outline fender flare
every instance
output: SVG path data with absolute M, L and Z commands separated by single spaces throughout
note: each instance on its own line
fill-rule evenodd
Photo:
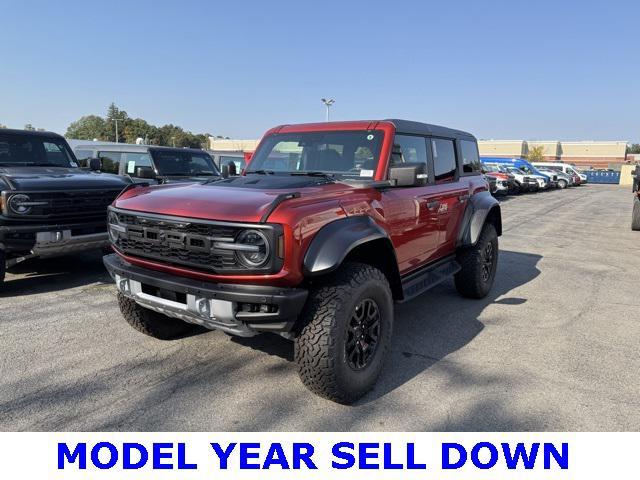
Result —
M 487 218 L 490 214 L 496 216 L 496 230 L 499 237 L 502 233 L 502 224 L 500 204 L 488 191 L 483 191 L 472 195 L 466 207 L 459 231 L 458 246 L 473 246 L 477 241 Z
M 385 239 L 391 243 L 387 232 L 368 216 L 354 216 L 336 220 L 322 227 L 312 240 L 304 256 L 303 269 L 305 276 L 316 276 L 329 273 L 337 269 L 352 250 L 361 245 L 374 240 Z

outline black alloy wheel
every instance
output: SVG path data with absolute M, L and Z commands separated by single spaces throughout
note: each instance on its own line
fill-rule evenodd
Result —
M 375 355 L 378 346 L 378 342 L 380 335 L 380 327 L 381 315 L 378 306 L 374 300 L 367 298 L 361 301 L 355 308 L 347 326 L 347 333 L 345 345 L 345 357 L 350 368 L 357 371 L 364 369 Z
M 494 266 L 494 244 L 490 241 L 485 247 L 482 257 L 482 265 L 481 276 L 483 281 L 486 282 L 490 280 L 493 274 Z

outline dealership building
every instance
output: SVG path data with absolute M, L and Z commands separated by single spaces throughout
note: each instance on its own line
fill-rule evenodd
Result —
M 627 141 L 548 141 L 526 140 L 480 140 L 478 143 L 481 156 L 513 158 L 525 158 L 533 147 L 541 147 L 545 161 L 550 161 L 570 163 L 580 166 L 588 166 L 596 168 L 615 168 L 628 162 L 626 151 Z

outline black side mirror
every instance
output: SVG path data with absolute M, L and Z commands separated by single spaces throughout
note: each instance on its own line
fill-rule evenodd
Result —
M 403 164 L 391 167 L 389 173 L 389 179 L 393 185 L 398 187 L 419 186 L 423 186 L 427 184 L 428 176 L 425 163 L 405 163 Z
M 229 165 L 228 164 L 224 164 L 221 168 L 221 174 L 222 178 L 228 178 L 230 175 L 229 169 Z
M 89 169 L 92 171 L 100 171 L 102 168 L 102 162 L 100 158 L 91 158 L 88 160 L 89 164 Z
M 237 176 L 237 168 L 235 163 L 233 162 L 231 162 L 227 164 L 229 173 L 229 176 Z
M 152 168 L 148 166 L 136 166 L 134 175 L 136 178 L 151 179 L 155 179 L 155 174 Z

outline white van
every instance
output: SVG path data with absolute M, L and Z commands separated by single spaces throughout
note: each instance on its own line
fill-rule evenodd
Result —
M 549 168 L 553 170 L 557 170 L 561 171 L 566 174 L 573 175 L 578 175 L 581 180 L 581 184 L 587 183 L 587 176 L 574 166 L 570 164 L 566 163 L 558 162 L 557 163 L 551 162 L 533 162 L 532 165 L 543 168 Z

